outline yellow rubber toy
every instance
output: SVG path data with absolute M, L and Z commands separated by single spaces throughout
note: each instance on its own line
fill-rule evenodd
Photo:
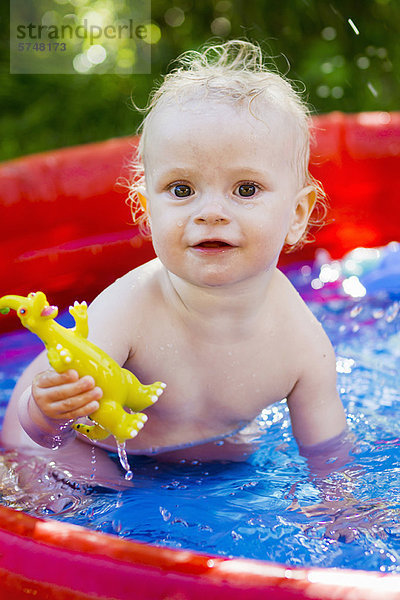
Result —
M 142 385 L 130 371 L 121 367 L 100 348 L 88 340 L 87 304 L 75 302 L 68 310 L 75 320 L 75 327 L 70 329 L 63 327 L 54 320 L 58 314 L 58 307 L 50 306 L 44 293 L 40 292 L 31 293 L 26 297 L 14 295 L 7 295 L 0 298 L 0 312 L 6 314 L 11 309 L 15 310 L 23 326 L 38 336 L 45 344 L 50 365 L 59 373 L 74 368 L 80 376 L 91 375 L 103 392 L 103 396 L 99 403 L 101 407 L 89 416 L 96 423 L 92 425 L 75 423 L 72 428 L 93 440 L 102 440 L 112 434 L 120 444 L 136 436 L 147 420 L 147 415 L 138 412 L 154 404 L 167 385 L 159 381 L 149 385 Z M 127 412 L 124 407 L 131 409 L 134 413 Z

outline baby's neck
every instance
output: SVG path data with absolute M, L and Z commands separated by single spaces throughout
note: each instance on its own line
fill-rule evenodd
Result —
M 269 292 L 272 280 L 275 275 L 276 269 L 272 270 L 229 286 L 201 287 L 195 285 L 176 276 L 168 271 L 165 271 L 166 277 L 166 290 L 177 311 L 187 320 L 194 324 L 209 328 L 215 328 L 219 330 L 229 328 L 241 328 L 258 322 L 258 315 L 268 301 Z

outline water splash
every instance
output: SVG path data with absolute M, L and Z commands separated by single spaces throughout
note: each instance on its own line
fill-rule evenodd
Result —
M 51 515 L 57 515 L 82 509 L 91 504 L 91 489 L 84 477 L 76 477 L 72 478 L 71 474 L 65 467 L 58 465 L 44 457 L 36 456 L 28 451 L 10 450 L 0 450 L 0 489 L 1 503 L 18 511 L 22 510 L 36 516 Z
M 131 471 L 126 451 L 126 443 L 124 442 L 121 443 L 117 441 L 117 446 L 118 454 L 121 465 L 125 470 L 126 471 L 125 478 L 128 481 L 132 480 L 133 476 L 133 472 Z
M 92 472 L 90 476 L 90 479 L 94 480 L 96 472 L 96 447 L 93 445 L 92 444 L 91 451 L 91 456 Z

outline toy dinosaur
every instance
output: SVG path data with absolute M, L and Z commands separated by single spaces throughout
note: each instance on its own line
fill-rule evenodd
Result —
M 75 320 L 75 327 L 70 329 L 63 327 L 54 320 L 58 314 L 58 307 L 50 306 L 44 293 L 40 292 L 31 293 L 26 297 L 14 295 L 7 295 L 0 298 L 0 312 L 6 314 L 11 309 L 15 310 L 23 326 L 38 336 L 45 343 L 49 363 L 57 372 L 61 373 L 69 369 L 75 369 L 80 376 L 91 375 L 103 392 L 103 398 L 99 401 L 100 407 L 89 416 L 95 425 L 74 424 L 73 428 L 93 440 L 101 440 L 113 434 L 119 444 L 135 436 L 147 420 L 147 416 L 139 411 L 155 403 L 167 385 L 159 381 L 150 385 L 142 385 L 130 371 L 121 367 L 101 349 L 87 339 L 88 333 L 87 304 L 75 302 L 68 310 Z M 136 412 L 130 413 L 124 410 L 124 406 Z

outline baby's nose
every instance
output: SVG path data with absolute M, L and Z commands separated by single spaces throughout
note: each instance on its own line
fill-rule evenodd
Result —
M 198 224 L 228 223 L 232 220 L 226 208 L 223 203 L 217 200 L 209 199 L 201 203 L 196 212 L 194 216 L 194 222 Z

